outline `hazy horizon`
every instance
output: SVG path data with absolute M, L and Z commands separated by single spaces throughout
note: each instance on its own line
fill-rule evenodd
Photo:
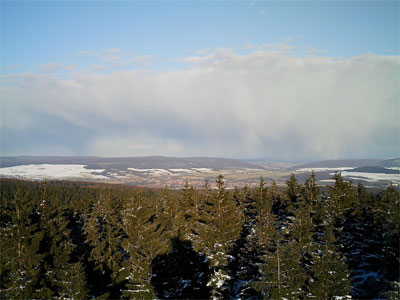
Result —
M 399 84 L 400 80 L 399 35 L 399 1 L 325 1 L 321 2 L 305 1 L 292 2 L 260 1 L 185 2 L 181 1 L 73 2 L 1 1 L 1 156 L 79 156 L 124 157 L 162 156 L 171 157 L 217 157 L 239 159 L 263 159 L 275 161 L 304 162 L 332 159 L 385 159 L 399 156 Z
M 252 162 L 270 162 L 294 164 L 305 164 L 326 161 L 333 161 L 372 160 L 382 160 L 380 161 L 395 159 L 399 159 L 400 157 L 379 157 L 367 158 L 363 157 L 357 158 L 345 158 L 309 160 L 284 160 L 274 159 L 259 157 L 255 158 L 243 157 L 227 157 L 205 156 L 166 156 L 162 155 L 142 156 L 108 156 L 86 155 L 1 155 L 0 158 L 25 157 L 44 157 L 42 158 L 48 157 L 57 158 L 55 157 L 63 158 L 67 158 L 74 157 L 78 158 L 91 157 L 109 159 L 120 158 L 118 159 L 127 158 L 150 158 L 185 159 L 201 158 L 210 159 L 220 159 L 235 160 Z

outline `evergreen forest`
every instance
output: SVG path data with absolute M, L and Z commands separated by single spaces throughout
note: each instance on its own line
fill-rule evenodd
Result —
M 211 189 L 207 181 L 202 189 L 196 189 L 187 183 L 180 190 L 152 189 L 106 184 L 60 181 L 38 182 L 1 179 L 1 216 L 0 220 L 1 248 L 0 299 L 254 299 L 399 299 L 399 227 L 400 223 L 399 192 L 394 186 L 374 193 L 368 191 L 363 185 L 345 181 L 340 174 L 334 174 L 334 185 L 321 188 L 316 185 L 316 175 L 311 174 L 302 185 L 292 174 L 284 186 L 264 182 L 261 177 L 258 187 L 227 190 L 222 174 L 216 180 L 216 189 Z

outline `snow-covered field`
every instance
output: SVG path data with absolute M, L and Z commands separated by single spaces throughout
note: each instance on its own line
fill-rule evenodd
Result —
M 205 173 L 212 172 L 213 170 L 209 168 L 192 168 L 190 169 L 195 170 L 199 172 L 203 172 Z
M 387 167 L 387 169 L 396 170 L 400 171 L 400 167 Z
M 353 169 L 353 167 L 339 167 L 331 168 L 327 167 L 324 167 L 320 168 L 302 168 L 295 170 L 298 172 L 310 172 L 314 171 L 315 172 L 332 171 L 341 171 Z
M 400 183 L 400 174 L 391 174 L 375 173 L 355 172 L 349 172 L 345 171 L 340 173 L 342 176 L 348 178 L 346 179 L 360 180 L 360 179 L 373 182 L 385 180 L 383 181 L 391 181 L 394 183 Z M 334 175 L 334 173 L 330 173 L 330 175 Z
M 167 171 L 169 170 L 161 169 L 142 169 L 132 168 L 128 168 L 128 170 L 129 170 L 142 173 L 146 173 L 150 175 L 158 176 L 165 175 L 171 175 L 171 172 Z
M 196 173 L 196 171 L 195 170 L 187 169 L 168 169 L 171 171 L 175 173 Z
M 151 169 L 144 169 L 132 168 L 128 168 L 128 171 L 129 170 L 142 173 L 146 173 L 149 175 L 165 175 L 180 174 L 184 173 L 186 174 L 205 173 L 212 172 L 212 169 L 208 168 L 192 168 L 188 169 L 182 168 L 160 169 L 155 169 L 157 168 Z
M 10 177 L 19 177 L 31 179 L 59 179 L 76 178 L 99 179 L 107 179 L 107 177 L 102 175 L 96 174 L 104 171 L 104 169 L 86 169 L 86 165 L 64 164 L 40 164 L 36 165 L 33 164 L 29 165 L 23 165 L 10 167 L 0 168 L 0 175 Z
M 255 172 L 260 171 L 260 169 L 248 168 L 241 168 L 239 169 L 234 169 L 234 172 L 237 173 L 242 173 Z
M 319 180 L 320 183 L 335 183 L 335 180 L 333 179 L 322 179 L 324 180 Z

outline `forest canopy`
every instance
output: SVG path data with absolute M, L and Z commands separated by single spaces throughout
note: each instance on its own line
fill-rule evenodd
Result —
M 227 190 L 222 175 L 216 179 L 217 189 L 210 189 L 207 180 L 202 189 L 195 189 L 187 183 L 180 191 L 164 189 L 159 190 L 113 185 L 59 181 L 51 182 L 35 182 L 1 179 L 1 275 L 0 291 L 2 299 L 53 298 L 83 299 L 87 298 L 110 299 L 174 299 L 178 298 L 195 299 L 261 299 L 328 299 L 338 296 L 351 296 L 355 298 L 377 298 L 396 299 L 400 290 L 399 277 L 399 192 L 392 185 L 378 193 L 369 193 L 363 185 L 345 181 L 339 174 L 334 175 L 335 184 L 321 190 L 313 174 L 301 185 L 293 174 L 281 188 L 274 182 L 267 184 L 260 178 L 259 187 Z

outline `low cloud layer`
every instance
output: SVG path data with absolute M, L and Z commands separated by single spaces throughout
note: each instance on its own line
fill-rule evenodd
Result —
M 55 122 L 69 123 L 74 131 L 90 132 L 85 139 L 77 139 L 75 143 L 69 139 L 69 144 L 63 144 L 61 139 L 54 141 L 54 147 L 68 148 L 77 155 L 128 156 L 159 155 L 180 156 L 259 157 L 274 159 L 297 160 L 361 157 L 380 157 L 397 156 L 399 152 L 399 57 L 368 54 L 362 56 L 339 59 L 315 56 L 298 57 L 290 54 L 285 49 L 272 50 L 265 47 L 244 55 L 239 55 L 228 49 L 217 49 L 213 52 L 199 51 L 199 55 L 179 59 L 187 64 L 187 68 L 161 72 L 132 70 L 98 74 L 94 72 L 76 72 L 64 77 L 54 74 L 13 74 L 3 78 L 1 119 L 3 154 L 29 154 L 30 148 L 13 148 L 11 140 L 16 131 L 20 137 L 27 131 L 48 132 L 54 137 L 58 126 L 43 128 L 41 118 L 49 117 Z M 118 55 L 114 48 L 106 55 Z
M 54 63 L 50 63 L 44 64 L 39 66 L 40 71 L 46 73 L 51 73 L 61 71 L 70 71 L 76 68 L 76 66 L 74 65 L 69 65 L 57 63 L 52 62 Z

